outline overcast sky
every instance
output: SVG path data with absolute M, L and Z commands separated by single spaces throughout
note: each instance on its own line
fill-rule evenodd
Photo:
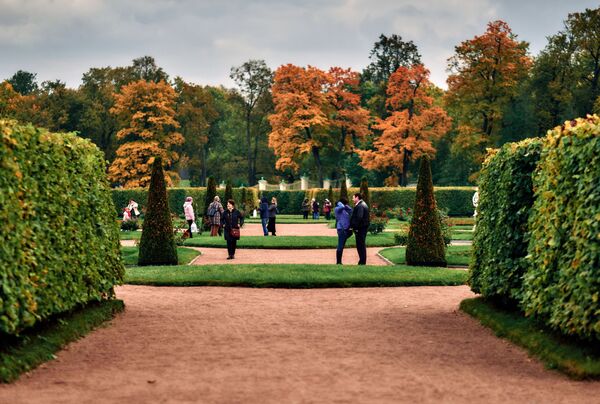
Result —
M 598 7 L 599 1 L 573 0 L 331 0 L 142 0 L 0 0 L 0 80 L 10 77 L 19 69 L 37 73 L 39 81 L 59 79 L 71 87 L 78 87 L 83 73 L 93 67 L 130 65 L 132 59 L 146 55 L 153 56 L 171 77 L 179 75 L 187 81 L 202 84 L 234 86 L 229 77 L 230 68 L 251 59 L 264 59 L 273 70 L 282 64 L 313 65 L 325 69 L 334 66 L 350 67 L 360 72 L 369 62 L 369 52 L 380 34 L 397 34 L 416 43 L 431 74 L 432 82 L 445 88 L 447 58 L 451 56 L 457 44 L 484 32 L 488 21 L 499 19 L 506 20 L 520 40 L 529 41 L 531 54 L 535 56 L 546 44 L 546 37 L 561 30 L 568 13 Z

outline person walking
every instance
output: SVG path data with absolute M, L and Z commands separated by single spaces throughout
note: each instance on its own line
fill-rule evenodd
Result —
M 325 199 L 325 200 L 323 208 L 324 215 L 325 213 L 326 220 L 330 220 L 331 218 L 331 214 L 332 206 L 331 202 L 327 199 Z
M 305 198 L 302 204 L 302 207 L 303 219 L 308 219 L 308 215 L 310 211 L 310 204 L 308 198 Z
M 273 236 L 276 236 L 276 217 L 278 209 L 277 208 L 277 198 L 273 197 L 269 206 L 268 211 L 268 231 L 272 233 Z
M 227 259 L 234 259 L 238 240 L 240 237 L 240 227 L 243 226 L 244 220 L 242 214 L 236 209 L 234 200 L 230 199 L 227 202 L 227 209 L 222 213 L 221 222 L 224 228 L 224 237 L 227 243 L 228 257 Z
M 189 233 L 189 237 L 192 238 L 193 237 L 192 232 L 192 225 L 195 221 L 195 216 L 193 206 L 193 199 L 191 196 L 187 196 L 183 206 L 185 218 L 187 221 L 189 227 L 188 231 Z
M 268 230 L 267 225 L 269 221 L 269 206 L 268 201 L 266 197 L 262 197 L 260 201 L 259 208 L 260 217 L 264 236 L 268 236 Z
M 359 257 L 358 265 L 366 265 L 366 236 L 370 223 L 369 208 L 365 202 L 364 202 L 360 193 L 355 193 L 353 196 L 353 200 L 355 205 L 350 220 L 350 227 L 354 233 L 356 238 L 356 247 Z
M 319 203 L 313 198 L 311 202 L 312 208 L 312 212 L 313 220 L 318 220 L 319 218 Z
M 353 233 L 349 230 L 350 226 L 350 216 L 352 212 L 352 208 L 348 207 L 348 200 L 345 198 L 341 198 L 337 203 L 334 212 L 336 220 L 336 227 L 338 235 L 338 244 L 336 252 L 336 264 L 342 265 L 342 257 L 345 244 L 347 240 Z
M 208 217 L 211 227 L 211 232 L 210 236 L 212 237 L 218 235 L 221 224 L 221 216 L 224 211 L 224 209 L 220 201 L 219 196 L 215 196 L 212 203 L 209 206 L 207 212 Z

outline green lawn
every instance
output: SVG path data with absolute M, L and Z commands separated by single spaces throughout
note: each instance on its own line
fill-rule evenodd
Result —
M 54 354 L 67 344 L 80 338 L 110 319 L 117 313 L 123 311 L 124 303 L 120 300 L 110 300 L 90 304 L 83 308 L 59 316 L 23 332 L 17 337 L 0 334 L 0 382 L 10 382 L 16 380 L 19 375 L 32 369 L 45 362 L 56 358 Z
M 142 232 L 140 231 L 120 231 L 119 235 L 121 240 L 139 240 L 141 237 Z
M 138 257 L 139 247 L 125 247 L 121 246 L 121 253 L 123 260 L 125 266 L 130 266 L 137 265 Z M 191 248 L 179 247 L 177 248 L 178 258 L 178 262 L 180 265 L 184 265 L 188 264 L 196 257 L 201 253 Z
M 467 271 L 436 268 L 396 266 L 347 266 L 325 265 L 289 265 L 234 265 L 139 267 L 130 267 L 126 269 L 125 282 L 129 284 L 164 286 L 229 286 L 289 288 L 370 287 L 423 286 L 438 286 L 461 285 L 467 281 Z
M 267 249 L 306 249 L 337 248 L 337 236 L 271 236 L 267 237 L 261 236 L 250 236 L 244 237 L 243 234 L 237 245 L 238 248 Z M 201 235 L 185 241 L 185 245 L 189 246 L 226 248 L 226 243 L 223 237 L 211 237 L 208 235 Z M 393 233 L 383 233 L 376 235 L 367 235 L 367 247 L 383 247 L 395 245 L 394 237 Z M 355 237 L 351 237 L 346 244 L 347 248 L 355 246 Z
M 449 265 L 455 265 L 468 266 L 470 259 L 472 247 L 470 246 L 447 246 L 446 258 Z M 388 248 L 381 251 L 380 254 L 392 262 L 397 265 L 406 263 L 405 257 L 406 247 L 395 247 L 393 248 Z
M 569 340 L 550 331 L 542 328 L 532 319 L 524 317 L 520 313 L 506 310 L 486 301 L 482 298 L 464 299 L 460 305 L 461 310 L 476 318 L 485 326 L 490 328 L 498 336 L 507 339 L 524 348 L 532 355 L 540 359 L 547 368 L 560 370 L 575 379 L 600 379 L 600 345 L 591 343 L 584 343 L 580 341 Z

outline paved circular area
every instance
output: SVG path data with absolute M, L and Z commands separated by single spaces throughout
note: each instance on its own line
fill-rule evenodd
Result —
M 203 253 L 192 261 L 191 265 L 232 264 L 336 264 L 336 249 L 287 249 L 283 250 L 263 249 L 236 249 L 235 260 L 227 260 L 228 253 L 226 248 L 213 248 L 197 247 L 195 249 Z M 388 265 L 388 262 L 377 254 L 384 248 L 378 247 L 367 248 L 367 265 Z M 342 262 L 346 265 L 357 265 L 359 258 L 356 248 L 352 247 L 348 247 L 344 250 Z
M 528 402 L 591 403 L 600 399 L 600 382 L 575 382 L 556 372 L 546 370 L 522 350 L 496 337 L 468 316 L 457 311 L 458 302 L 473 295 L 466 287 L 429 287 L 297 290 L 236 288 L 166 288 L 124 286 L 117 289 L 117 295 L 126 302 L 126 311 L 118 316 L 109 327 L 101 328 L 57 354 L 57 359 L 26 375 L 12 385 L 0 385 L 0 403 L 87 403 L 200 402 L 211 403 L 354 402 L 358 403 L 415 402 L 483 402 L 487 403 Z

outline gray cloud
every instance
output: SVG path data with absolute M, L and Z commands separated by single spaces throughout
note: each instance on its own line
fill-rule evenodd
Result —
M 310 64 L 325 68 L 337 65 L 361 70 L 368 62 L 369 51 L 380 34 L 399 34 L 406 40 L 413 40 L 418 46 L 435 83 L 443 86 L 446 78 L 446 60 L 460 42 L 483 32 L 489 20 L 506 19 L 520 39 L 530 41 L 532 51 L 536 53 L 547 44 L 545 37 L 559 31 L 568 13 L 598 6 L 595 1 L 521 0 L 494 1 L 490 0 L 337 0 L 329 1 L 257 0 L 203 1 L 181 0 L 0 0 L 0 78 L 7 78 L 19 69 L 36 72 L 40 80 L 61 79 L 74 88 L 79 85 L 82 74 L 91 67 L 127 65 L 134 58 L 151 54 L 171 76 L 179 75 L 196 83 L 233 85 L 228 77 L 230 68 L 252 58 L 264 59 L 273 68 L 285 63 Z

